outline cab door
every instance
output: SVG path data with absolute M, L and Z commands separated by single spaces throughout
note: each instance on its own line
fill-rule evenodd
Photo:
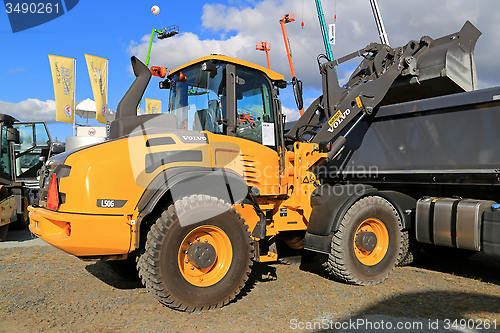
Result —
M 277 93 L 269 79 L 260 71 L 247 67 L 235 65 L 235 86 L 234 90 L 235 96 L 235 123 L 236 125 L 235 136 L 255 142 L 272 150 L 275 152 L 274 157 L 270 159 L 263 159 L 260 164 L 263 166 L 262 175 L 270 179 L 276 179 L 276 185 L 279 189 L 278 193 L 273 194 L 286 194 L 286 187 L 284 173 L 284 147 L 280 133 L 281 126 L 280 105 L 276 98 Z M 269 170 L 271 165 L 273 169 L 271 174 Z M 255 152 L 256 157 L 260 152 Z
M 14 180 L 36 180 L 38 170 L 40 169 L 43 163 L 40 159 L 40 157 L 44 157 L 46 159 L 49 153 L 51 144 L 51 140 L 47 129 L 45 123 L 41 122 L 34 123 L 14 123 L 13 127 L 17 129 L 19 133 L 19 144 L 14 144 L 13 159 L 13 166 Z

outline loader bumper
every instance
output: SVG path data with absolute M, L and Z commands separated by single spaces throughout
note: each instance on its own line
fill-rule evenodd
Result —
M 30 231 L 43 240 L 52 245 L 64 251 L 79 257 L 94 256 L 108 256 L 126 254 L 131 251 L 131 242 L 132 226 L 126 216 L 118 215 L 97 215 L 85 214 L 63 213 L 36 207 L 29 206 Z

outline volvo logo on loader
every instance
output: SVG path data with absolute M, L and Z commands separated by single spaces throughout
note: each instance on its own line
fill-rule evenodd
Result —
M 183 139 L 187 141 L 206 141 L 206 137 L 198 136 L 182 136 Z
M 351 112 L 350 109 L 346 109 L 343 114 L 340 110 L 335 113 L 328 121 L 328 123 L 330 126 L 330 128 L 328 130 L 328 132 L 333 132 L 344 120 L 350 113 Z
M 208 141 L 206 135 L 199 133 L 199 135 L 186 135 L 176 134 L 179 139 L 184 143 L 208 143 Z

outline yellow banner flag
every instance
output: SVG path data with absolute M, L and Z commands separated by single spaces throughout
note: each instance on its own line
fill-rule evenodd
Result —
M 161 106 L 162 102 L 161 100 L 151 99 L 146 98 L 145 100 L 146 102 L 146 114 L 154 114 L 161 113 Z
M 74 123 L 74 113 L 75 103 L 74 99 L 75 95 L 74 86 L 74 67 L 75 59 L 60 56 L 48 55 L 51 68 L 56 105 L 56 121 L 71 123 Z
M 86 61 L 87 65 L 92 88 L 95 103 L 96 111 L 96 120 L 102 123 L 106 123 L 107 99 L 107 81 L 108 77 L 107 73 L 108 71 L 107 67 L 108 61 L 107 59 L 90 55 L 85 54 Z

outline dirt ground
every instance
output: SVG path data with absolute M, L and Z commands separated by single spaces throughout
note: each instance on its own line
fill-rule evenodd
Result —
M 448 332 L 447 328 L 462 332 L 500 332 L 500 259 L 478 254 L 463 261 L 434 261 L 430 258 L 422 259 L 412 266 L 396 269 L 386 282 L 370 288 L 348 285 L 328 279 L 314 262 L 300 265 L 269 264 L 256 264 L 243 296 L 221 309 L 188 314 L 176 311 L 160 305 L 138 282 L 124 279 L 114 273 L 102 262 L 84 262 L 53 247 L 34 245 L 25 247 L 0 248 L 0 332 L 249 332 L 330 332 L 394 332 L 409 331 Z

